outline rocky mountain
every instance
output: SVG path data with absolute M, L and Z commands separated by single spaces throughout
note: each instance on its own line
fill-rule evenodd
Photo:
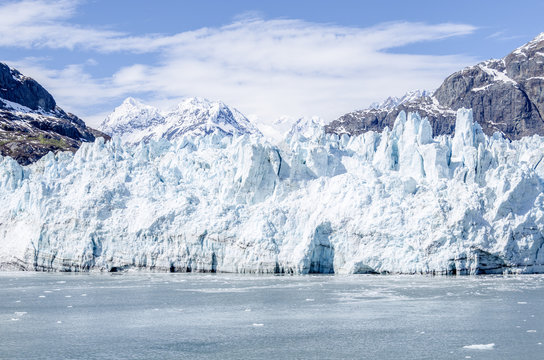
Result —
M 349 113 L 330 123 L 327 127 L 327 132 L 339 134 L 345 133 L 356 135 L 370 130 L 381 131 L 387 126 L 391 128 L 398 114 L 402 111 L 417 111 L 422 116 L 429 118 L 434 134 L 451 134 L 454 130 L 455 111 L 461 108 L 471 108 L 474 113 L 474 118 L 482 127 L 485 134 L 491 135 L 498 130 L 511 140 L 534 134 L 544 135 L 544 32 L 530 42 L 520 47 L 502 59 L 486 61 L 464 69 L 449 76 L 432 95 L 421 93 L 405 97 L 405 101 L 385 101 L 386 106 L 374 106 L 367 109 Z
M 10 156 L 21 164 L 26 165 L 35 161 L 47 154 L 48 152 L 69 151 L 75 152 L 83 142 L 92 142 L 98 137 L 110 138 L 101 132 L 87 127 L 83 121 L 73 114 L 67 113 L 57 106 L 53 97 L 39 83 L 4 64 L 0 62 L 0 155 L 5 156 Z
M 146 142 L 152 139 L 157 140 L 162 139 L 173 140 L 187 134 L 196 135 L 208 134 L 216 131 L 222 134 L 232 135 L 236 133 L 241 134 L 260 134 L 259 130 L 241 113 L 221 102 L 213 102 L 205 99 L 193 97 L 186 99 L 174 108 L 167 111 L 162 111 L 154 107 L 145 104 L 133 98 L 128 98 L 108 116 L 98 129 L 111 136 L 119 136 L 123 141 L 131 143 Z
M 381 132 L 385 127 L 392 128 L 397 117 L 402 111 L 407 112 L 416 112 L 423 117 L 428 117 L 434 134 L 452 134 L 454 129 L 455 119 L 455 111 L 450 108 L 440 105 L 436 98 L 428 95 L 423 95 L 419 97 L 405 96 L 406 101 L 400 101 L 396 104 L 391 106 L 375 106 L 368 109 L 355 111 L 344 115 L 329 124 L 325 128 L 328 133 L 359 135 L 368 131 L 372 131 Z M 394 104 L 394 101 L 386 101 L 383 103 Z
M 402 104 L 411 102 L 425 96 L 431 96 L 432 92 L 425 90 L 415 90 L 407 93 L 401 97 L 390 96 L 387 99 L 380 103 L 375 103 L 371 104 L 369 108 L 374 109 L 392 109 Z

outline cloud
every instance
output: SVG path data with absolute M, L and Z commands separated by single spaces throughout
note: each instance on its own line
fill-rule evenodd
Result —
M 63 70 L 50 70 L 37 63 L 18 61 L 12 63 L 40 81 L 53 93 L 59 104 L 93 119 L 105 112 L 113 99 L 134 95 L 157 104 L 171 104 L 186 96 L 198 96 L 222 100 L 262 122 L 271 123 L 282 115 L 303 116 L 319 115 L 329 121 L 342 114 L 391 95 L 400 95 L 413 88 L 436 88 L 445 76 L 477 60 L 463 55 L 429 55 L 393 52 L 397 48 L 411 44 L 472 34 L 476 29 L 473 25 L 447 23 L 437 24 L 394 22 L 363 28 L 314 23 L 293 19 L 279 19 L 265 20 L 252 14 L 241 16 L 230 25 L 214 28 L 204 28 L 175 34 L 135 36 L 121 32 L 84 27 L 68 22 L 77 9 L 77 3 L 66 1 L 32 1 L 32 7 L 46 14 L 36 18 L 36 10 L 25 10 L 31 2 L 25 1 L 0 6 L 0 16 L 9 9 L 15 10 L 8 26 L 0 23 L 0 46 L 15 46 L 36 49 L 80 49 L 93 52 L 92 63 L 66 65 Z M 126 63 L 107 77 L 92 76 L 92 64 L 99 63 L 102 53 L 114 54 L 121 59 L 133 59 L 127 53 L 155 53 L 156 61 L 149 63 Z
M 80 49 L 107 53 L 125 51 L 130 51 L 136 53 L 142 53 L 156 51 L 163 47 L 170 46 L 178 41 L 176 36 L 149 35 L 145 36 L 135 36 L 122 32 L 81 26 L 67 22 L 76 11 L 80 1 L 68 0 L 53 1 L 49 0 L 25 0 L 16 2 L 10 2 L 0 5 L 0 46 L 8 46 L 30 48 L 73 49 Z
M 493 39 L 499 41 L 508 41 L 524 38 L 527 36 L 521 35 L 507 35 L 509 31 L 505 30 L 501 30 L 493 33 L 487 36 L 486 39 Z

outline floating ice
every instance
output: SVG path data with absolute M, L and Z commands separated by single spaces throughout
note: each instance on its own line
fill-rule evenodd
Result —
M 478 344 L 463 346 L 464 349 L 479 350 L 493 350 L 495 346 L 494 342 L 489 344 Z

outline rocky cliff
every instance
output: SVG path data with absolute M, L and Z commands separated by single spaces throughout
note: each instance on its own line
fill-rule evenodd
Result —
M 417 111 L 422 116 L 429 118 L 434 134 L 452 134 L 454 130 L 454 112 L 460 108 L 471 108 L 474 114 L 474 118 L 482 127 L 485 134 L 491 135 L 498 130 L 511 140 L 534 134 L 544 135 L 544 33 L 517 49 L 502 59 L 486 61 L 464 69 L 449 76 L 431 96 L 424 94 L 419 97 L 409 99 L 394 106 L 372 108 L 349 113 L 330 123 L 327 128 L 328 133 L 357 135 L 370 130 L 380 131 L 387 126 L 391 128 L 394 120 L 401 111 Z
M 67 151 L 75 152 L 83 142 L 92 142 L 98 137 L 110 138 L 106 135 L 86 126 L 84 122 L 75 115 L 64 112 L 56 103 L 52 95 L 37 82 L 5 64 L 0 63 L 0 155 L 9 156 L 24 165 L 34 162 L 50 152 Z

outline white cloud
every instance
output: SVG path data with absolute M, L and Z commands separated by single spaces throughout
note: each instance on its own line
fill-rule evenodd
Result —
M 77 49 L 77 48 L 106 53 L 124 51 L 129 51 L 139 53 L 156 51 L 163 47 L 170 46 L 178 41 L 176 36 L 149 35 L 145 36 L 135 36 L 122 32 L 81 26 L 67 22 L 75 12 L 80 1 L 72 0 L 23 0 L 25 1 L 10 2 L 0 5 L 0 46 L 14 46 L 28 48 Z
M 185 96 L 200 96 L 212 99 L 220 99 L 244 112 L 269 123 L 282 115 L 299 116 L 320 115 L 329 121 L 344 113 L 391 95 L 400 95 L 414 88 L 436 88 L 446 75 L 476 61 L 470 57 L 459 55 L 423 55 L 391 52 L 394 48 L 425 41 L 435 41 L 455 36 L 468 35 L 475 31 L 475 26 L 463 24 L 432 24 L 401 22 L 387 23 L 365 28 L 346 27 L 329 24 L 319 24 L 298 20 L 265 20 L 247 16 L 227 26 L 216 28 L 206 28 L 170 35 L 133 36 L 120 32 L 82 27 L 68 22 L 75 10 L 77 3 L 66 1 L 53 2 L 49 1 L 26 1 L 0 6 L 0 18 L 9 17 L 3 12 L 15 10 L 8 25 L 0 23 L 0 46 L 83 49 L 97 52 L 91 57 L 100 64 L 100 54 L 115 52 L 121 59 L 125 52 L 156 52 L 160 60 L 150 64 L 127 64 L 107 78 L 94 78 L 86 68 L 93 64 L 71 65 L 61 70 L 47 70 L 35 63 L 15 62 L 24 72 L 42 82 L 56 97 L 60 105 L 96 119 L 96 115 L 105 112 L 104 104 L 114 98 L 132 95 L 147 99 L 151 102 L 169 103 Z M 28 6 L 47 15 L 36 17 L 36 10 L 25 10 Z

